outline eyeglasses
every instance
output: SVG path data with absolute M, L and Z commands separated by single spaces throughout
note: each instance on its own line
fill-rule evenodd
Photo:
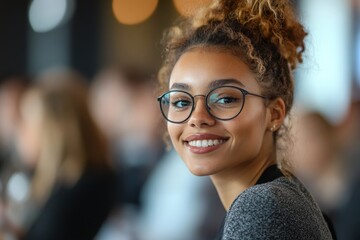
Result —
M 233 119 L 239 115 L 242 110 L 245 103 L 245 96 L 250 95 L 266 99 L 266 97 L 257 94 L 251 93 L 241 88 L 233 86 L 221 86 L 213 89 L 205 95 L 196 95 L 192 96 L 190 93 L 180 90 L 171 90 L 163 94 L 157 98 L 159 102 L 162 114 L 167 121 L 174 123 L 182 123 L 189 119 L 195 108 L 195 97 L 204 97 L 206 101 L 206 108 L 209 114 L 216 119 L 225 121 Z

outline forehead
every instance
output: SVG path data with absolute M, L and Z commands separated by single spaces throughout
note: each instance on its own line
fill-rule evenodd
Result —
M 181 55 L 174 67 L 170 76 L 169 87 L 170 89 L 174 85 L 179 86 L 181 84 L 191 89 L 202 89 L 207 88 L 212 85 L 213 82 L 222 79 L 232 79 L 236 81 L 231 83 L 233 86 L 237 81 L 239 86 L 251 89 L 255 89 L 259 87 L 254 75 L 247 66 L 241 59 L 230 52 L 213 48 L 205 47 L 200 47 L 198 48 L 194 48 Z

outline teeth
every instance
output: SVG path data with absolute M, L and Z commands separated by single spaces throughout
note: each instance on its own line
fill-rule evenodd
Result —
M 205 147 L 214 146 L 220 144 L 224 142 L 224 140 L 220 139 L 211 140 L 213 139 L 209 140 L 198 140 L 190 141 L 187 143 L 191 146 L 198 147 Z

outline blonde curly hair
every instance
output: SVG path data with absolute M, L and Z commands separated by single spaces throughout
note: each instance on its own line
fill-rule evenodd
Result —
M 280 97 L 284 100 L 287 115 L 292 108 L 294 91 L 293 71 L 302 60 L 302 55 L 305 49 L 304 40 L 307 34 L 303 26 L 297 19 L 292 4 L 287 0 L 214 0 L 211 5 L 198 11 L 194 16 L 181 20 L 177 25 L 172 27 L 166 32 L 163 40 L 165 45 L 163 54 L 164 60 L 158 75 L 161 91 L 168 89 L 170 74 L 176 62 L 182 54 L 194 47 L 212 47 L 226 51 L 240 58 L 248 66 L 255 76 L 262 89 L 262 94 L 271 99 Z M 285 123 L 281 129 L 274 133 L 274 141 L 281 137 L 286 137 L 288 130 Z M 283 161 L 281 165 L 285 167 L 289 164 Z

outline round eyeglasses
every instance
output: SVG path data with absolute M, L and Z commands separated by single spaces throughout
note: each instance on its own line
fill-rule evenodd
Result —
M 182 123 L 189 119 L 195 108 L 195 97 L 203 96 L 206 101 L 206 108 L 209 114 L 216 119 L 225 121 L 233 119 L 239 115 L 243 108 L 246 95 L 250 95 L 266 99 L 266 97 L 257 94 L 251 93 L 241 88 L 233 86 L 221 86 L 213 89 L 205 95 L 194 95 L 194 96 L 187 92 L 182 90 L 171 90 L 163 94 L 157 98 L 159 102 L 162 114 L 167 121 L 174 123 Z

